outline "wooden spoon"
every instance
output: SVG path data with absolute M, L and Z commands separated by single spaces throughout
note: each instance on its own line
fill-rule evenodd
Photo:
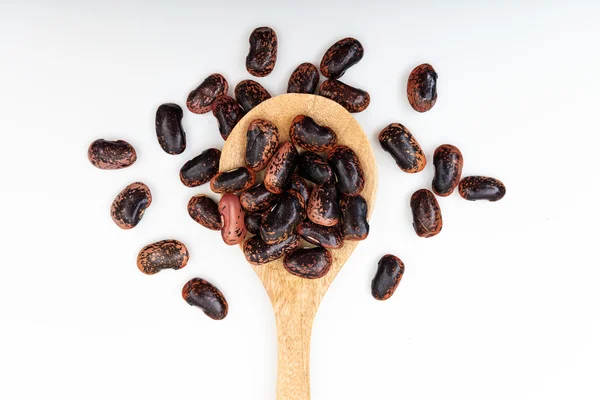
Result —
M 305 279 L 292 275 L 284 269 L 282 259 L 265 264 L 253 267 L 269 295 L 275 314 L 278 331 L 278 367 L 277 400 L 310 400 L 309 373 L 309 348 L 313 321 L 322 298 L 338 273 L 359 242 L 347 240 L 342 248 L 331 250 L 333 260 L 331 268 L 327 275 L 320 279 Z M 373 152 L 365 134 L 356 120 L 340 105 L 323 97 L 305 94 L 285 94 L 267 100 L 253 109 L 237 124 L 224 145 L 220 162 L 220 170 L 225 171 L 244 166 L 247 127 L 254 119 L 264 119 L 273 123 L 278 129 L 281 143 L 289 141 L 289 130 L 293 119 L 298 115 L 306 115 L 311 117 L 318 123 L 332 128 L 338 136 L 338 143 L 349 146 L 356 152 L 364 170 L 365 186 L 362 194 L 368 205 L 368 213 L 370 218 L 374 205 L 377 182 L 377 171 Z

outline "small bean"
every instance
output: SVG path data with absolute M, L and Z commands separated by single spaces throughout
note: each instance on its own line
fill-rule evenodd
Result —
M 270 122 L 265 120 L 258 119 L 251 122 L 248 127 L 247 134 L 245 156 L 246 165 L 256 172 L 264 169 L 273 155 L 277 150 L 279 143 L 279 134 L 276 126 Z
M 292 174 L 289 185 L 288 186 L 288 190 L 295 190 L 300 194 L 303 199 L 305 204 L 307 205 L 310 193 L 310 189 L 307 182 L 297 174 Z
M 189 200 L 187 208 L 188 209 L 188 213 L 193 220 L 205 227 L 212 230 L 221 230 L 223 223 L 219 212 L 217 203 L 212 200 L 208 195 L 199 194 L 194 196 Z
M 248 213 L 245 214 L 245 225 L 248 232 L 253 235 L 256 235 L 260 233 L 260 227 L 265 217 L 267 212 L 263 211 Z
M 329 272 L 332 262 L 332 255 L 327 249 L 320 247 L 316 247 L 314 248 L 301 248 L 287 254 L 284 259 L 284 267 L 287 271 L 296 276 L 309 279 L 316 279 L 321 278 Z
M 413 226 L 418 236 L 421 237 L 428 238 L 437 235 L 442 229 L 443 225 L 441 211 L 437 200 L 432 192 L 426 189 L 421 189 L 412 194 L 410 201 L 410 206 L 412 210 L 413 220 Z
M 316 152 L 323 152 L 331 150 L 337 142 L 337 134 L 329 127 L 320 125 L 317 123 L 310 117 L 303 115 L 298 115 L 292 122 L 289 134 L 291 139 L 294 144 L 304 149 Z
M 285 189 L 289 182 L 297 163 L 298 153 L 294 145 L 290 141 L 282 144 L 270 160 L 263 180 L 265 187 L 271 192 L 277 194 L 282 193 Z
M 263 211 L 271 208 L 278 198 L 278 195 L 272 193 L 267 190 L 262 183 L 248 189 L 241 193 L 240 197 L 240 201 L 245 210 L 252 212 Z
M 408 129 L 401 124 L 397 123 L 392 123 L 383 129 L 378 136 L 379 141 L 383 149 L 391 155 L 400 169 L 408 173 L 417 173 L 424 169 L 426 165 L 426 158 L 424 153 L 417 141 Z
M 385 300 L 391 297 L 397 288 L 402 278 L 405 269 L 403 262 L 397 257 L 388 253 L 379 260 L 377 272 L 372 280 L 371 291 L 373 297 L 378 300 Z
M 220 290 L 207 281 L 199 278 L 193 278 L 185 284 L 182 290 L 182 297 L 189 305 L 198 307 L 209 317 L 214 320 L 221 320 L 226 317 L 228 310 L 228 304 L 224 296 Z
M 276 34 L 270 27 L 261 27 L 255 29 L 251 34 L 249 40 L 250 45 L 249 52 L 246 58 L 246 70 L 252 75 L 258 77 L 263 77 L 269 75 L 274 69 L 277 58 L 277 52 L 278 42 Z
M 344 196 L 340 202 L 341 217 L 340 226 L 340 231 L 344 240 L 352 240 L 357 241 L 364 240 L 368 236 L 370 227 L 367 220 L 368 210 L 368 206 L 365 199 L 361 195 L 357 196 Z
M 218 210 L 221 215 L 221 217 L 223 224 L 221 231 L 223 241 L 228 245 L 240 244 L 246 238 L 245 213 L 239 201 L 238 197 L 232 194 L 224 194 L 219 203 Z
M 343 241 L 338 225 L 328 227 L 317 224 L 307 219 L 301 222 L 297 227 L 297 232 L 303 239 L 312 244 L 324 247 L 337 249 L 343 247 Z
M 407 92 L 409 103 L 414 110 L 420 112 L 425 112 L 430 110 L 435 105 L 437 98 L 437 81 L 438 75 L 430 64 L 421 64 L 412 71 L 408 79 Z
M 299 246 L 300 242 L 297 235 L 291 235 L 285 240 L 277 244 L 269 245 L 264 242 L 259 235 L 257 235 L 249 239 L 244 243 L 243 250 L 245 256 L 248 262 L 253 265 L 261 265 L 278 259 L 297 248 Z
M 196 187 L 204 184 L 208 182 L 218 173 L 221 155 L 221 151 L 215 148 L 210 148 L 185 163 L 180 170 L 180 179 L 183 184 L 188 187 Z
M 290 77 L 288 84 L 287 93 L 294 93 L 315 94 L 318 87 L 320 77 L 317 67 L 310 63 L 306 62 L 306 63 L 301 64 L 295 69 Z
M 169 154 L 175 155 L 180 154 L 186 149 L 186 135 L 181 123 L 183 116 L 183 111 L 179 105 L 172 103 L 161 104 L 157 110 L 155 123 L 156 127 L 156 134 L 160 145 L 163 150 Z
M 192 90 L 188 96 L 186 104 L 188 108 L 192 113 L 201 114 L 207 113 L 211 111 L 214 100 L 219 96 L 227 94 L 229 86 L 225 78 L 220 74 L 212 74 L 205 79 L 196 89 Z
M 302 177 L 316 184 L 323 184 L 331 181 L 334 179 L 334 175 L 330 165 L 319 155 L 311 151 L 307 151 L 300 154 L 298 160 L 298 174 Z
M 340 81 L 334 80 L 326 80 L 321 85 L 318 94 L 338 103 L 351 113 L 356 113 L 364 111 L 370 105 L 370 97 L 369 93 L 361 89 L 355 88 Z
M 234 92 L 236 100 L 246 112 L 248 112 L 262 102 L 272 97 L 263 86 L 254 80 L 243 80 L 236 85 Z
M 260 234 L 263 241 L 267 244 L 275 244 L 284 241 L 295 232 L 296 227 L 305 218 L 305 204 L 300 194 L 293 190 L 289 190 L 281 195 L 279 201 L 267 215 L 264 219 L 260 229 Z
M 316 185 L 311 192 L 307 206 L 307 216 L 314 223 L 325 226 L 332 226 L 337 225 L 340 217 L 340 211 L 338 199 L 338 192 L 335 185 L 330 183 L 320 185 Z
M 254 185 L 256 178 L 255 172 L 246 167 L 240 167 L 238 168 L 224 172 L 220 172 L 211 179 L 210 184 L 211 190 L 216 193 L 234 193 L 243 191 Z
M 363 170 L 359 159 L 355 152 L 347 146 L 339 145 L 329 152 L 329 162 L 337 179 L 337 187 L 340 193 L 350 196 L 354 196 L 360 194 L 364 188 L 365 183 Z
M 503 183 L 497 179 L 489 177 L 479 176 L 470 176 L 462 179 L 459 184 L 459 193 L 465 200 L 487 200 L 493 202 L 497 201 L 503 198 L 506 193 L 506 189 Z
M 449 144 L 445 144 L 438 147 L 434 152 L 433 163 L 435 168 L 435 172 L 432 184 L 433 192 L 439 196 L 450 196 L 459 183 L 461 177 L 463 165 L 463 156 L 458 148 Z
M 326 77 L 332 79 L 338 79 L 343 75 L 347 69 L 356 64 L 363 58 L 364 53 L 364 49 L 361 43 L 357 40 L 353 38 L 345 38 L 338 41 L 327 50 L 322 59 L 320 66 L 321 73 Z
M 177 270 L 186 266 L 189 258 L 189 254 L 187 248 L 182 242 L 175 240 L 163 240 L 145 246 L 139 253 L 137 259 L 137 265 L 140 271 L 148 275 L 152 275 L 157 273 L 164 269 L 170 269 Z
M 88 149 L 88 158 L 92 165 L 100 169 L 107 170 L 113 170 L 125 168 L 131 165 L 138 159 L 134 147 L 124 140 L 110 141 L 102 139 L 98 139 L 91 143 Z
M 136 226 L 141 220 L 144 214 L 145 210 L 149 207 L 152 202 L 152 198 L 150 190 L 144 183 L 139 182 L 135 182 L 124 188 L 116 197 L 112 204 L 110 213 L 113 220 L 121 229 L 130 229 Z
M 246 114 L 237 101 L 230 97 L 225 95 L 217 97 L 213 103 L 212 108 L 213 115 L 217 120 L 220 134 L 225 141 L 235 126 L 242 118 Z

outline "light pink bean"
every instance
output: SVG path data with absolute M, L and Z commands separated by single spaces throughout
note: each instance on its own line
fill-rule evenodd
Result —
M 233 245 L 241 243 L 244 239 L 246 235 L 245 218 L 245 213 L 237 196 L 233 194 L 224 194 L 220 200 L 218 208 L 223 224 L 221 231 L 223 241 L 228 245 Z

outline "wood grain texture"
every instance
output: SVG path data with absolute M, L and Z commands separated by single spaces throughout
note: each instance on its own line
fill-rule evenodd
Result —
M 266 264 L 253 267 L 269 295 L 275 314 L 278 330 L 278 367 L 277 400 L 310 400 L 309 371 L 309 359 L 310 339 L 313 321 L 322 299 L 334 279 L 359 242 L 346 241 L 342 248 L 331 250 L 333 261 L 330 272 L 321 279 L 312 280 L 300 278 L 290 274 L 283 267 L 282 259 Z M 328 99 L 318 96 L 306 94 L 285 94 L 267 100 L 250 111 L 236 126 L 225 143 L 220 162 L 220 170 L 225 171 L 244 165 L 244 158 L 247 126 L 255 119 L 264 119 L 273 123 L 278 129 L 282 143 L 289 140 L 289 130 L 292 120 L 298 115 L 308 115 L 318 123 L 332 128 L 338 134 L 338 143 L 349 146 L 356 152 L 365 173 L 365 187 L 362 193 L 368 204 L 370 217 L 374 207 L 377 184 L 377 170 L 373 152 L 365 134 L 355 118 L 338 104 Z

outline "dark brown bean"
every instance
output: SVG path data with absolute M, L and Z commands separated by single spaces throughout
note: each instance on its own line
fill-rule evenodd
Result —
M 488 200 L 493 202 L 502 199 L 506 193 L 506 189 L 503 183 L 497 179 L 489 177 L 479 176 L 470 176 L 462 179 L 459 184 L 459 193 L 465 200 Z
M 236 195 L 228 193 L 222 196 L 218 208 L 223 224 L 221 231 L 223 241 L 228 245 L 240 244 L 246 238 L 245 213 Z
M 294 145 L 290 142 L 286 142 L 281 145 L 277 151 L 269 161 L 263 182 L 266 188 L 271 192 L 277 194 L 282 193 L 285 189 L 289 182 L 297 163 L 298 153 Z
M 408 173 L 417 173 L 424 169 L 426 165 L 426 158 L 424 153 L 417 141 L 408 129 L 399 123 L 392 123 L 383 129 L 378 136 L 379 141 L 383 149 L 391 155 L 400 169 Z
M 137 159 L 137 155 L 135 149 L 127 142 L 122 140 L 110 141 L 103 139 L 98 139 L 91 143 L 88 149 L 88 158 L 92 165 L 100 169 L 107 170 L 113 170 L 125 168 L 133 164 Z
M 265 168 L 273 155 L 277 150 L 279 143 L 279 134 L 276 126 L 270 122 L 265 120 L 258 119 L 251 122 L 248 127 L 247 134 L 245 156 L 246 165 L 255 171 L 259 171 Z
M 320 85 L 319 94 L 320 95 L 336 102 L 345 108 L 348 112 L 355 113 L 364 111 L 370 105 L 370 97 L 369 93 L 361 89 L 355 88 L 340 81 L 334 80 L 326 80 Z
M 303 239 L 312 244 L 321 246 L 327 248 L 331 248 L 335 249 L 343 247 L 343 241 L 339 229 L 339 225 L 328 227 L 316 224 L 308 219 L 301 222 L 297 227 L 297 232 Z
M 237 84 L 234 90 L 236 100 L 246 112 L 248 112 L 259 104 L 272 97 L 265 88 L 257 82 L 253 80 L 243 80 Z
M 399 258 L 390 254 L 386 254 L 378 261 L 378 268 L 371 285 L 371 292 L 373 297 L 378 300 L 385 300 L 391 297 L 394 293 L 400 282 L 404 272 L 404 264 Z
M 340 202 L 341 219 L 340 222 L 340 231 L 344 240 L 350 240 L 357 241 L 364 240 L 368 236 L 370 227 L 367 220 L 368 212 L 368 206 L 365 199 L 361 196 L 344 196 Z
M 422 189 L 417 191 L 411 196 L 410 205 L 413 217 L 413 226 L 418 236 L 428 238 L 437 235 L 442 229 L 443 225 L 441 211 L 437 200 L 432 192 L 426 189 Z
M 260 233 L 260 227 L 265 217 L 267 212 L 263 211 L 257 211 L 259 212 L 247 213 L 245 215 L 245 224 L 247 231 L 251 234 L 256 235 Z
M 321 73 L 326 77 L 332 79 L 338 79 L 343 75 L 347 69 L 356 64 L 363 58 L 364 53 L 364 49 L 361 43 L 357 40 L 353 38 L 345 38 L 338 41 L 327 50 L 322 59 L 320 66 Z
M 293 174 L 291 178 L 290 177 L 290 182 L 288 186 L 288 190 L 294 190 L 298 192 L 301 196 L 307 205 L 310 193 L 310 189 L 307 182 L 297 174 Z
M 252 212 L 268 210 L 272 207 L 278 198 L 278 195 L 272 193 L 267 190 L 262 183 L 248 189 L 241 193 L 240 197 L 240 201 L 245 210 Z
M 234 193 L 243 191 L 254 185 L 256 178 L 255 172 L 246 167 L 240 167 L 238 168 L 224 172 L 220 172 L 211 179 L 210 184 L 211 190 L 216 193 Z
M 298 174 L 302 177 L 316 184 L 323 184 L 332 181 L 334 177 L 333 171 L 328 163 L 322 157 L 315 153 L 310 151 L 307 151 L 300 154 L 298 160 Z
M 338 192 L 335 184 L 329 183 L 328 184 L 316 185 L 311 192 L 306 209 L 308 218 L 314 223 L 325 226 L 332 226 L 337 225 L 340 217 L 340 211 L 338 199 Z
M 408 79 L 407 92 L 409 102 L 413 109 L 419 112 L 425 112 L 430 110 L 435 105 L 437 98 L 437 81 L 438 75 L 430 64 L 421 64 L 412 71 Z
M 301 64 L 295 69 L 290 77 L 288 84 L 287 93 L 292 93 L 315 94 L 318 87 L 320 77 L 317 67 L 310 63 L 306 62 L 306 63 Z
M 433 163 L 435 168 L 435 172 L 432 184 L 433 192 L 439 196 L 450 196 L 459 183 L 461 177 L 463 165 L 463 156 L 458 148 L 449 144 L 445 144 L 438 147 L 434 152 Z
M 186 104 L 188 109 L 193 113 L 200 114 L 208 113 L 212 108 L 213 101 L 219 96 L 227 94 L 229 86 L 225 78 L 220 74 L 212 74 L 205 79 L 196 89 L 192 90 L 188 96 Z
M 152 275 L 157 273 L 164 269 L 170 269 L 177 270 L 186 266 L 189 258 L 189 254 L 187 248 L 182 242 L 175 240 L 163 240 L 145 246 L 139 253 L 137 259 L 137 265 L 140 271 L 148 275 Z
M 155 122 L 157 138 L 162 149 L 169 154 L 175 155 L 180 154 L 186 149 L 186 135 L 181 123 L 183 116 L 183 111 L 179 105 L 172 103 L 161 104 L 157 110 Z
M 212 106 L 213 115 L 217 120 L 220 134 L 225 141 L 237 123 L 241 120 L 245 113 L 241 106 L 231 97 L 224 95 L 216 98 Z
M 135 182 L 124 188 L 116 197 L 112 204 L 110 213 L 113 220 L 121 229 L 130 229 L 136 226 L 141 220 L 146 209 L 150 206 L 152 199 L 150 189 L 143 183 L 139 182 Z
M 208 195 L 199 194 L 194 196 L 189 200 L 187 208 L 188 209 L 188 213 L 193 220 L 205 227 L 212 230 L 221 230 L 223 223 L 219 212 L 217 203 L 212 200 Z
M 300 194 L 293 190 L 289 190 L 281 195 L 279 201 L 265 217 L 260 229 L 260 234 L 263 241 L 267 244 L 274 244 L 279 243 L 285 240 L 294 233 L 297 226 L 305 217 L 305 204 Z
M 354 196 L 360 194 L 364 188 L 365 183 L 363 170 L 357 155 L 352 149 L 347 146 L 341 145 L 337 145 L 328 155 L 329 161 L 337 180 L 337 187 L 340 193 L 350 196 Z
M 320 125 L 317 123 L 310 117 L 303 115 L 298 115 L 292 122 L 289 134 L 291 139 L 294 144 L 304 149 L 316 152 L 323 152 L 331 150 L 337 142 L 337 134 L 329 127 Z
M 284 259 L 284 268 L 293 275 L 309 279 L 316 279 L 321 278 L 329 272 L 332 262 L 332 255 L 327 249 L 320 247 L 316 247 L 314 248 L 304 248 L 298 249 L 286 255 Z
M 221 151 L 215 148 L 210 148 L 185 163 L 180 170 L 180 179 L 183 184 L 188 187 L 196 187 L 204 184 L 208 182 L 218 173 L 220 163 Z
M 189 305 L 198 307 L 209 317 L 214 320 L 221 320 L 226 317 L 228 310 L 228 304 L 224 296 L 220 290 L 207 281 L 199 278 L 193 278 L 185 284 L 182 290 L 182 297 Z
M 277 244 L 269 245 L 264 242 L 259 235 L 252 237 L 245 242 L 243 248 L 244 255 L 249 263 L 255 265 L 261 265 L 278 259 L 297 248 L 300 243 L 298 236 L 294 234 L 289 236 L 287 239 Z
M 251 34 L 249 40 L 250 45 L 249 52 L 246 58 L 246 70 L 252 75 L 258 77 L 263 77 L 269 75 L 274 69 L 277 58 L 277 52 L 278 42 L 276 34 L 270 27 L 258 27 Z

